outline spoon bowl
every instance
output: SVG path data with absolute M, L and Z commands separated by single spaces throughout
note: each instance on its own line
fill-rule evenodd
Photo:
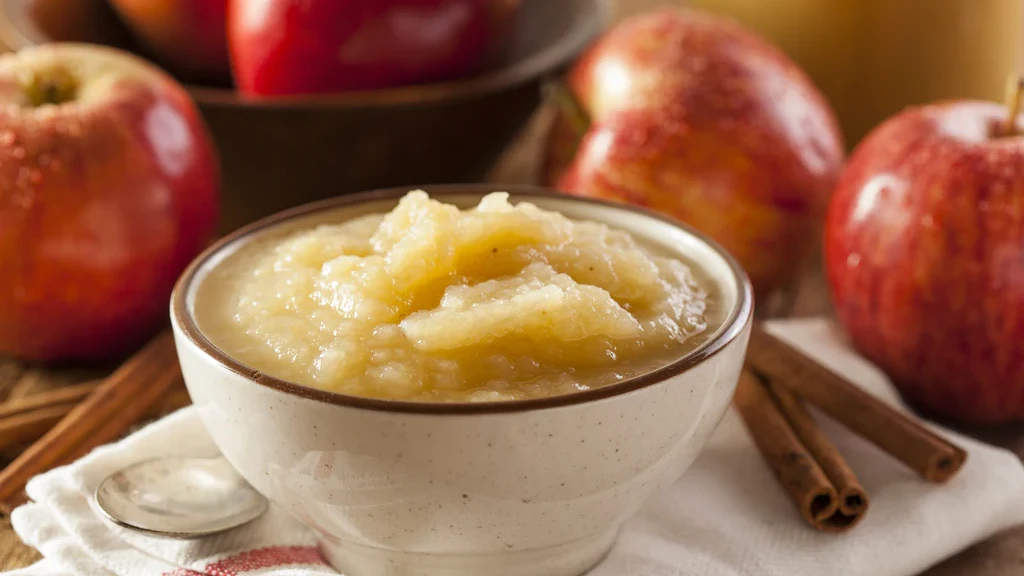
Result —
M 116 472 L 101 482 L 95 493 L 95 501 L 101 512 L 112 522 L 123 527 L 155 535 L 176 538 L 194 538 L 222 532 L 245 524 L 261 516 L 267 509 L 268 501 L 247 483 L 224 458 L 219 456 L 210 458 L 169 457 L 145 461 Z

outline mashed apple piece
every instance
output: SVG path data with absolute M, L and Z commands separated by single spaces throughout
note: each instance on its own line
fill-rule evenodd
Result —
M 257 370 L 305 385 L 361 396 L 420 401 L 493 401 L 551 396 L 602 386 L 647 372 L 686 353 L 690 337 L 705 330 L 706 295 L 686 263 L 648 251 L 627 233 L 597 223 L 575 221 L 525 202 L 512 205 L 504 192 L 486 195 L 475 209 L 460 210 L 415 191 L 406 195 L 392 212 L 317 227 L 271 243 L 252 243 L 215 268 L 201 286 L 196 307 L 200 326 L 216 345 Z
M 415 348 L 425 351 L 452 350 L 487 344 L 511 335 L 540 342 L 553 340 L 567 342 L 581 340 L 593 334 L 600 334 L 615 339 L 643 337 L 643 329 L 637 320 L 617 303 L 605 289 L 579 284 L 567 275 L 557 273 L 550 265 L 534 262 L 515 275 L 472 285 L 458 285 L 447 288 L 438 308 L 414 313 L 400 322 L 400 327 Z

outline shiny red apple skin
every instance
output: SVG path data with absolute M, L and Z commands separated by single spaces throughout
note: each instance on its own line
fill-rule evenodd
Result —
M 445 80 L 477 72 L 501 51 L 509 40 L 520 0 L 266 0 L 258 2 L 229 0 L 228 37 L 236 86 L 245 94 L 263 96 L 321 93 L 374 89 Z
M 854 151 L 837 187 L 826 219 L 825 252 L 828 279 L 837 314 L 857 349 L 887 373 L 908 401 L 929 413 L 967 422 L 996 423 L 1024 419 L 1024 137 L 993 138 L 1008 112 L 1001 105 L 981 102 L 954 102 L 909 109 L 878 126 Z
M 0 351 L 33 360 L 98 360 L 118 358 L 146 339 L 167 317 L 168 296 L 179 273 L 209 241 L 215 228 L 220 180 L 215 151 L 197 109 L 183 88 L 159 69 L 129 54 L 93 45 L 51 44 L 0 56 Z M 30 106 L 23 81 L 49 82 L 53 78 L 69 78 L 78 85 L 74 100 L 60 105 Z
M 226 35 L 226 0 L 111 0 L 112 5 L 142 44 L 154 52 L 159 61 L 177 74 L 191 80 L 217 80 L 226 78 L 231 74 Z
M 844 158 L 844 149 L 834 112 L 805 74 L 780 51 L 730 21 L 695 11 L 664 9 L 629 19 L 610 31 L 589 50 L 567 76 L 568 86 L 593 121 L 568 168 L 560 166 L 559 156 L 565 157 L 566 124 L 559 122 L 552 134 L 545 171 L 550 184 L 574 194 L 628 202 L 664 212 L 702 229 L 736 256 L 748 273 L 760 298 L 789 283 L 803 264 L 808 250 L 817 244 L 825 209 Z

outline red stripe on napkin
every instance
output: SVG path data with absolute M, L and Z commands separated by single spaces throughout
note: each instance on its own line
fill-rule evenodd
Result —
M 266 568 L 281 566 L 301 564 L 314 565 L 327 565 L 326 561 L 315 546 L 274 546 L 249 551 L 233 556 L 224 558 L 208 565 L 201 572 L 180 568 L 161 576 L 238 576 L 243 573 Z

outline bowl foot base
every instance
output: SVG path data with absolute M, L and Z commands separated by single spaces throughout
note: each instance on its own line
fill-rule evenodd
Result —
M 337 543 L 321 542 L 321 550 L 329 563 L 346 576 L 580 576 L 596 565 L 608 554 L 618 535 L 617 527 L 592 537 L 539 549 L 474 554 L 438 554 L 395 551 L 348 542 Z

